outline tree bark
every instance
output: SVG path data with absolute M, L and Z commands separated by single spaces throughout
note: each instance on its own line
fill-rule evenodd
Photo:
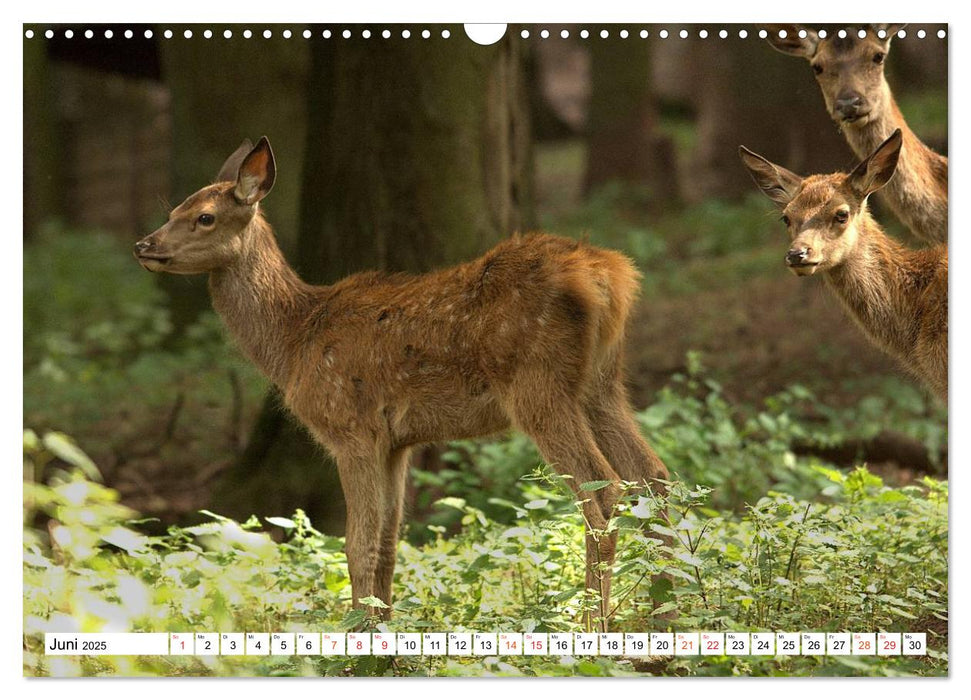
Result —
M 299 234 L 293 266 L 311 283 L 329 283 L 363 269 L 419 272 L 476 256 L 515 231 L 527 228 L 531 220 L 531 180 L 528 124 L 520 48 L 514 37 L 485 48 L 458 37 L 462 27 L 451 28 L 454 40 L 313 40 L 306 112 L 308 127 L 302 179 Z M 242 460 L 227 477 L 222 500 L 237 515 L 266 511 L 268 501 L 279 514 L 301 507 L 321 529 L 340 534 L 345 510 L 336 471 L 329 459 L 271 394 L 267 399 Z
M 24 219 L 23 236 L 25 241 L 32 237 L 44 221 L 64 214 L 60 204 L 64 189 L 62 179 L 60 136 L 57 127 L 46 40 L 39 38 L 25 39 L 23 46 L 24 75 L 23 170 L 24 181 L 23 198 Z

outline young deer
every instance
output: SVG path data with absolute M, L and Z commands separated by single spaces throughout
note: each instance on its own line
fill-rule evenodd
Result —
M 797 25 L 769 25 L 768 40 L 773 47 L 787 54 L 804 57 L 810 61 L 823 94 L 827 109 L 844 134 L 851 148 L 859 158 L 863 159 L 896 130 L 902 131 L 903 144 L 897 174 L 885 189 L 885 200 L 897 217 L 919 238 L 932 243 L 946 243 L 948 235 L 948 159 L 931 150 L 911 131 L 895 101 L 884 74 L 884 64 L 891 40 L 903 25 L 893 25 L 865 25 L 866 38 L 859 38 L 856 30 L 850 30 L 843 39 L 834 31 L 821 40 L 816 31 Z M 882 40 L 875 33 L 882 29 L 886 37 Z M 779 37 L 780 28 L 786 31 L 786 37 Z
M 893 178 L 903 140 L 900 129 L 896 131 L 849 174 L 814 175 L 804 179 L 741 146 L 740 157 L 761 190 L 780 207 L 792 241 L 784 260 L 792 272 L 801 277 L 824 272 L 827 283 L 868 337 L 931 387 L 946 402 L 947 398 L 948 326 L 948 253 L 945 245 L 911 251 L 887 236 L 869 213 L 866 198 Z
M 213 304 L 243 351 L 281 390 L 287 406 L 336 460 L 347 504 L 346 551 L 354 604 L 371 595 L 389 604 L 410 449 L 419 444 L 485 435 L 514 426 L 528 434 L 583 501 L 582 510 L 587 524 L 586 585 L 600 593 L 599 624 L 605 630 L 616 535 L 605 532 L 625 480 L 649 486 L 668 475 L 667 469 L 638 432 L 624 386 L 622 353 L 627 319 L 640 277 L 626 256 L 548 234 L 507 239 L 477 260 L 420 276 L 371 272 L 353 275 L 327 287 L 304 284 L 286 262 L 258 205 L 274 185 L 275 161 L 265 136 L 254 148 L 247 140 L 226 162 L 215 183 L 201 189 L 172 211 L 166 224 L 134 245 L 136 258 L 148 271 L 208 275 Z M 614 482 L 606 488 L 581 493 L 580 485 L 599 480 Z

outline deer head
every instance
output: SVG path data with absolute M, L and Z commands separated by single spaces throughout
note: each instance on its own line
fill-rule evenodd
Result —
M 172 211 L 164 225 L 135 244 L 134 255 L 145 269 L 152 271 L 185 274 L 206 273 L 226 267 L 238 257 L 245 244 L 246 232 L 257 211 L 258 204 L 271 190 L 275 177 L 275 162 L 269 141 L 263 136 L 254 148 L 248 139 L 226 160 L 214 183 L 197 191 Z
M 864 38 L 858 37 L 859 28 L 848 28 L 845 37 L 839 37 L 837 31 L 832 31 L 822 40 L 817 31 L 798 25 L 767 25 L 769 43 L 780 52 L 805 58 L 809 61 L 822 91 L 828 112 L 838 124 L 856 127 L 863 126 L 889 106 L 890 90 L 884 75 L 884 64 L 892 38 L 905 24 L 879 24 L 862 26 L 866 34 Z M 881 30 L 886 33 L 882 39 L 876 33 Z M 786 31 L 786 37 L 780 37 L 779 30 Z
M 867 197 L 890 181 L 896 168 L 902 141 L 899 128 L 849 174 L 816 175 L 803 178 L 780 166 L 774 164 L 742 146 L 739 151 L 742 161 L 761 190 L 778 205 L 792 241 L 785 257 L 786 264 L 795 275 L 804 276 L 831 269 L 841 264 L 855 251 L 867 228 L 866 222 L 872 223 L 866 204 Z

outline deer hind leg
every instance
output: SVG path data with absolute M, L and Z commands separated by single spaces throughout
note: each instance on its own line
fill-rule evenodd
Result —
M 613 367 L 602 375 L 598 384 L 585 401 L 584 407 L 599 448 L 614 469 L 624 481 L 634 482 L 651 488 L 654 494 L 665 495 L 667 486 L 657 479 L 666 480 L 669 475 L 668 469 L 643 437 L 636 423 L 622 380 L 619 363 L 614 363 Z M 672 546 L 670 537 L 651 533 L 651 538 L 660 539 L 663 545 Z M 655 607 L 661 604 L 662 600 L 655 600 Z M 672 613 L 661 617 L 672 618 Z
M 392 602 L 392 586 L 396 560 L 400 525 L 402 516 L 409 459 L 409 449 L 402 449 L 392 452 L 387 461 L 387 488 L 384 495 L 384 518 L 380 538 L 377 567 L 376 590 L 377 597 L 390 606 Z M 383 619 L 390 619 L 390 608 L 380 610 Z
M 376 448 L 372 450 L 335 455 L 342 487 L 345 497 L 347 514 L 345 540 L 345 549 L 354 607 L 361 608 L 360 599 L 378 595 L 378 572 L 381 550 L 381 535 L 385 521 L 386 494 L 389 486 L 385 471 L 388 456 Z
M 655 479 L 667 479 L 669 474 L 667 467 L 642 436 L 633 416 L 633 411 L 623 384 L 620 360 L 613 360 L 584 401 L 584 408 L 594 434 L 597 445 L 613 468 L 623 480 L 651 486 L 655 493 L 663 489 L 663 485 L 657 483 Z
M 547 393 L 533 391 L 517 397 L 511 412 L 515 424 L 532 438 L 548 463 L 561 474 L 568 477 L 567 482 L 581 501 L 586 529 L 586 587 L 599 592 L 597 614 L 587 616 L 585 623 L 591 629 L 595 620 L 601 630 L 606 631 L 610 597 L 611 573 L 616 547 L 616 534 L 607 533 L 609 522 L 619 495 L 618 477 L 598 448 L 587 418 L 578 402 L 566 392 Z M 604 488 L 592 491 L 580 491 L 580 485 L 596 481 L 610 481 L 614 483 Z M 524 383 L 534 390 L 545 385 L 540 381 Z

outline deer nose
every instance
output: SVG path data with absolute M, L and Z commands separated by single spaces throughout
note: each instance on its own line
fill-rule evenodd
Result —
M 807 247 L 800 247 L 796 248 L 792 248 L 786 253 L 785 260 L 788 265 L 796 265 L 804 263 L 811 253 L 811 248 Z
M 836 111 L 842 118 L 851 118 L 857 116 L 860 112 L 863 106 L 863 101 L 862 96 L 856 93 L 848 93 L 840 96 L 836 99 L 835 106 Z
M 136 255 L 142 254 L 148 251 L 153 247 L 153 243 L 144 239 L 137 242 L 134 246 L 134 251 Z

